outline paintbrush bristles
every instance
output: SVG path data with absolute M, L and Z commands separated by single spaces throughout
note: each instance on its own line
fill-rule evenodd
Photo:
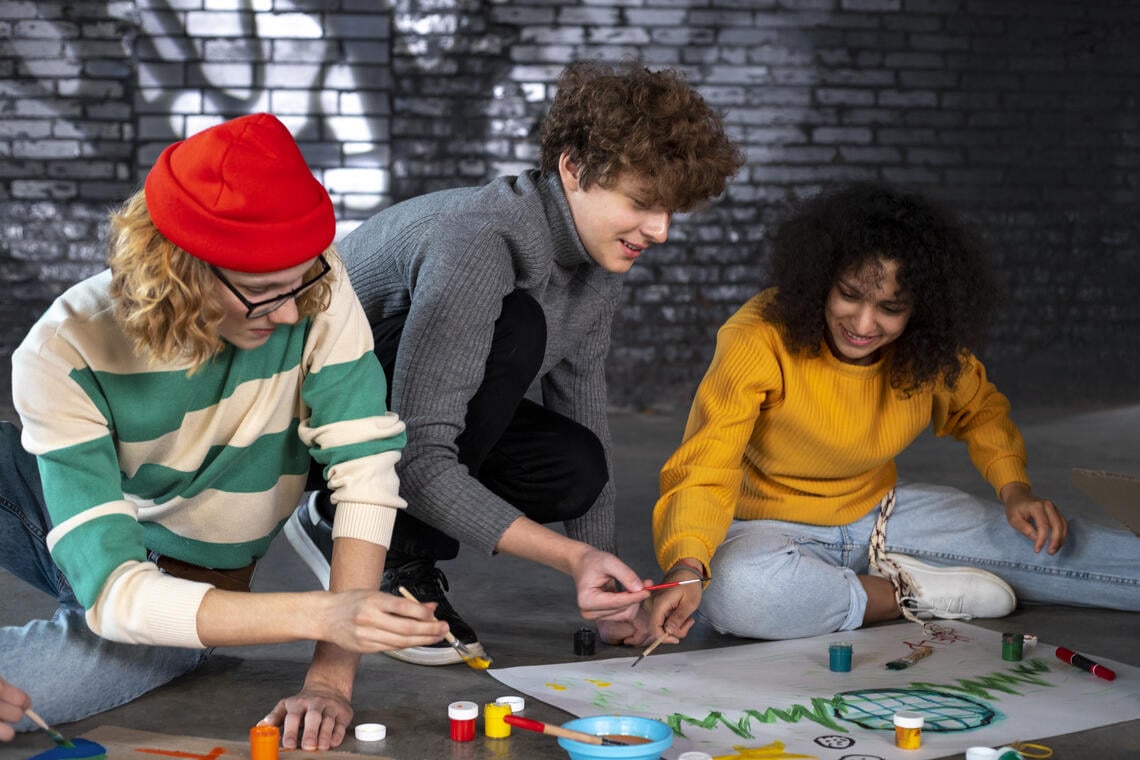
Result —
M 24 714 L 46 733 L 58 746 L 70 748 L 75 745 L 58 731 L 49 726 L 37 713 L 30 708 L 25 708 Z
M 641 654 L 631 665 L 631 667 L 636 666 L 639 662 L 650 654 L 671 634 L 666 628 L 665 630 L 651 645 L 644 650 Z
M 445 640 L 455 649 L 468 666 L 476 670 L 487 670 L 492 663 L 491 658 L 485 655 L 478 655 L 474 653 L 462 642 L 458 639 L 448 630 L 444 635 Z M 397 591 L 407 599 L 418 604 L 422 603 L 404 587 L 400 586 Z

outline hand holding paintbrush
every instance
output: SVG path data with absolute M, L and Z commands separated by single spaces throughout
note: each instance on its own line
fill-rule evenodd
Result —
M 492 662 L 490 657 L 472 652 L 466 645 L 461 642 L 449 631 L 444 634 L 445 638 L 462 658 L 465 663 L 474 670 L 485 670 L 491 666 Z M 401 586 L 398 589 L 399 593 L 407 599 L 416 603 L 420 603 L 405 587 Z

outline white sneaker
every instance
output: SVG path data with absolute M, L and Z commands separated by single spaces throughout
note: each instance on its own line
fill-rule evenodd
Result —
M 887 553 L 886 558 L 894 562 L 903 573 L 903 603 L 920 619 L 938 618 L 947 619 L 997 618 L 1010 614 L 1016 608 L 1016 597 L 1011 587 L 999 577 L 981 569 L 969 567 L 934 567 L 903 554 Z M 888 575 L 876 571 L 872 567 L 872 575 Z

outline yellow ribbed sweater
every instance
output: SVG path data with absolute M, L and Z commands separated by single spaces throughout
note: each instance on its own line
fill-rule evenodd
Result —
M 788 352 L 778 328 L 763 317 L 763 307 L 773 293 L 767 290 L 751 299 L 719 329 L 714 357 L 697 391 L 680 446 L 664 465 L 660 477 L 660 496 L 653 513 L 654 544 L 659 565 L 666 570 L 682 557 L 695 557 L 707 566 L 734 519 L 774 519 L 822 525 L 846 525 L 867 514 L 896 482 L 895 458 L 930 424 L 937 435 L 951 435 L 966 443 L 973 464 L 996 490 L 1013 481 L 1028 482 L 1023 438 L 1009 417 L 1009 402 L 986 378 L 983 365 L 971 355 L 955 387 L 918 390 L 906 399 L 888 384 L 889 357 L 866 367 L 839 362 L 825 346 L 815 358 Z

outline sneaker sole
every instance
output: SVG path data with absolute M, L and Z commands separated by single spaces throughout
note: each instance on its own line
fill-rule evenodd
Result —
M 382 653 L 397 660 L 414 664 L 428 666 L 441 666 L 462 663 L 463 659 L 455 649 L 450 646 L 446 648 L 440 647 L 412 647 L 394 650 L 386 650 Z M 481 644 L 477 642 L 466 645 L 473 655 L 480 657 L 485 657 L 485 652 Z
M 329 578 L 330 570 L 328 562 L 318 548 L 309 538 L 302 527 L 297 524 L 298 519 L 295 513 L 285 524 L 283 531 L 287 540 L 295 552 L 304 563 L 316 577 L 326 591 L 329 587 Z

